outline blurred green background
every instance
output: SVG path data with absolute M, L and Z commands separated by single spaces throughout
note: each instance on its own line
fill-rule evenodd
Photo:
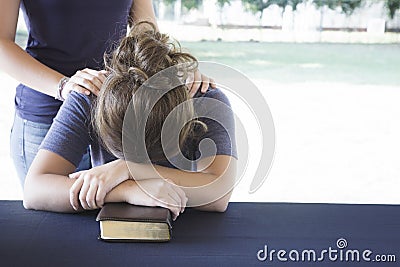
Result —
M 265 79 L 282 83 L 301 82 L 337 82 L 355 84 L 386 85 L 400 85 L 400 44 L 340 44 L 318 43 L 313 44 L 295 43 L 220 42 L 190 42 L 182 44 L 201 60 L 219 62 L 237 68 L 252 78 Z

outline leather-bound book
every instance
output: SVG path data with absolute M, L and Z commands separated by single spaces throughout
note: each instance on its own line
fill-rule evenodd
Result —
M 142 242 L 163 242 L 171 240 L 171 215 L 168 209 L 160 207 L 137 206 L 126 203 L 106 203 L 99 212 L 97 219 L 100 223 L 100 239 L 107 241 Z

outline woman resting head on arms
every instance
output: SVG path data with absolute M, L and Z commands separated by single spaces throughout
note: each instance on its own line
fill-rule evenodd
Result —
M 185 78 L 185 73 L 197 67 L 197 60 L 189 54 L 181 51 L 179 44 L 173 43 L 165 34 L 160 34 L 152 24 L 143 22 L 135 25 L 127 37 L 123 38 L 113 53 L 105 57 L 105 63 L 108 76 L 97 98 L 73 92 L 63 104 L 38 153 L 30 168 L 26 179 L 24 191 L 24 208 L 62 212 L 73 212 L 100 208 L 106 202 L 126 202 L 137 205 L 166 207 L 172 211 L 174 219 L 188 206 L 210 211 L 224 211 L 227 207 L 236 176 L 236 153 L 233 114 L 229 107 L 229 101 L 219 89 L 208 90 L 204 95 L 197 94 L 191 101 L 187 87 L 179 82 Z M 90 145 L 93 168 L 89 170 L 73 173 L 88 145 Z M 179 128 L 175 143 L 168 138 L 161 139 L 163 124 L 173 109 L 178 111 L 172 116 L 173 126 L 166 127 L 167 138 L 175 126 Z M 198 149 L 200 142 L 211 139 L 215 144 L 213 153 Z M 166 154 L 171 155 L 172 150 L 177 155 L 167 160 Z M 159 76 L 166 70 L 168 74 Z M 184 65 L 185 69 L 175 67 Z M 124 124 L 125 114 L 128 122 Z M 197 113 L 199 118 L 193 120 Z M 175 167 L 185 165 L 181 168 Z

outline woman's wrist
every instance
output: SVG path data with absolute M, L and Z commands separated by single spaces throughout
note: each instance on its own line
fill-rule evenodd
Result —
M 70 78 L 66 76 L 63 76 L 59 81 L 57 87 L 57 91 L 55 99 L 62 101 L 66 100 L 65 99 L 63 96 L 63 93 L 65 86 L 69 80 Z
M 122 193 L 124 202 L 131 204 L 135 204 L 134 195 L 135 197 L 135 190 L 136 190 L 138 185 L 137 185 L 135 181 L 131 180 L 128 180 L 123 183 L 123 188 Z
M 126 202 L 132 204 L 133 204 L 132 193 L 134 189 L 135 185 L 135 182 L 131 180 L 128 180 L 123 182 L 114 188 L 107 194 L 105 198 L 105 202 Z
M 122 159 L 119 159 L 115 161 L 115 168 L 116 168 L 120 169 L 123 177 L 124 177 L 123 181 L 128 180 L 133 180 L 133 178 L 127 163 L 128 162 Z
M 128 179 L 131 180 L 135 180 L 135 177 L 133 172 L 135 168 L 136 167 L 134 167 L 136 163 L 124 160 L 121 160 L 125 166 L 125 167 L 127 171 Z

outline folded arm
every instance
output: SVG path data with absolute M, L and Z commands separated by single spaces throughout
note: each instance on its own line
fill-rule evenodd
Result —
M 70 189 L 76 180 L 69 178 L 68 174 L 73 172 L 76 167 L 66 159 L 50 151 L 41 149 L 38 153 L 30 168 L 26 178 L 24 189 L 24 207 L 28 209 L 46 210 L 60 212 L 74 212 L 83 210 L 82 206 L 74 209 L 70 202 Z M 123 183 L 107 194 L 106 199 L 107 202 L 120 202 L 125 201 L 124 189 L 127 185 Z
M 25 182 L 23 203 L 25 208 L 29 209 L 44 210 L 58 212 L 75 212 L 86 210 L 99 208 L 91 199 L 93 196 L 91 192 L 98 193 L 101 186 L 104 186 L 104 180 L 96 180 L 100 183 L 92 183 L 97 181 L 89 176 L 88 179 L 79 178 L 75 179 L 68 176 L 76 167 L 66 159 L 48 150 L 40 149 L 30 168 Z M 180 188 L 172 185 L 161 179 L 150 179 L 137 182 L 129 178 L 129 173 L 119 167 L 124 166 L 127 171 L 126 165 L 124 162 L 117 160 L 101 166 L 111 170 L 107 175 L 112 178 L 113 184 L 109 191 L 105 191 L 103 202 L 126 202 L 132 204 L 148 206 L 159 206 L 167 208 L 171 210 L 174 220 L 183 211 L 187 201 L 185 194 Z M 84 184 L 78 192 L 74 191 L 74 186 L 80 179 L 84 180 Z
M 234 157 L 225 155 L 217 155 L 214 157 L 208 157 L 203 159 L 198 162 L 198 172 L 190 172 L 182 170 L 155 165 L 146 164 L 128 163 L 131 174 L 135 180 L 139 180 L 153 178 L 161 178 L 171 180 L 177 185 L 182 187 L 188 198 L 188 206 L 197 208 L 202 210 L 222 212 L 226 210 L 236 179 L 236 167 L 237 161 Z
M 142 190 L 153 198 L 157 198 L 157 196 L 143 186 L 147 181 L 156 179 L 161 180 L 170 185 L 178 187 L 180 191 L 184 192 L 185 197 L 180 198 L 188 201 L 179 205 L 182 211 L 186 205 L 202 210 L 222 212 L 226 210 L 232 190 L 234 186 L 236 174 L 236 159 L 230 156 L 222 155 L 203 159 L 198 162 L 199 172 L 192 172 L 171 168 L 148 164 L 141 164 L 119 160 L 114 161 L 88 170 L 70 174 L 69 177 L 74 179 L 75 181 L 70 190 L 70 201 L 73 207 L 79 207 L 80 205 L 86 209 L 96 207 L 100 207 L 108 200 L 103 198 L 110 190 L 126 179 L 133 179 L 140 186 Z M 133 197 L 131 192 L 126 192 L 125 198 L 129 199 Z M 85 183 L 90 186 L 84 186 Z

